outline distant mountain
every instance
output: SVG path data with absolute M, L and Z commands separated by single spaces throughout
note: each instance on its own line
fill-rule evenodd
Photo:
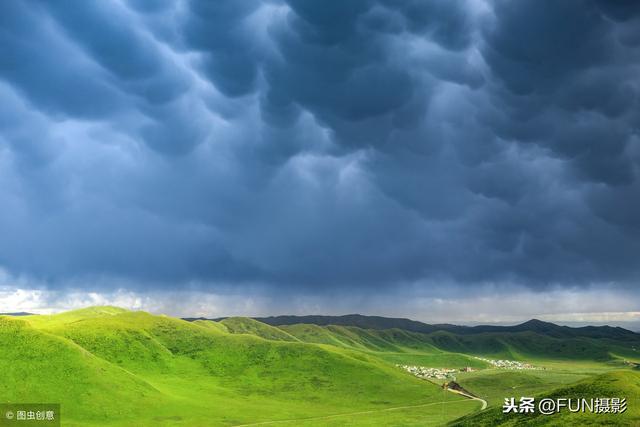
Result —
M 313 324 L 321 326 L 333 325 L 342 326 L 354 326 L 366 329 L 374 329 L 378 330 L 389 329 L 400 329 L 413 332 L 432 333 L 441 330 L 447 330 L 451 331 L 460 328 L 467 328 L 458 326 L 445 324 L 441 325 L 432 325 L 404 318 L 390 318 L 378 316 L 366 316 L 358 314 L 348 314 L 350 315 L 336 316 L 313 315 L 301 316 L 288 316 L 256 317 L 255 320 L 275 326 L 298 324 Z
M 284 316 L 253 319 L 247 318 L 227 318 L 219 321 L 207 320 L 197 320 L 193 323 L 211 326 L 224 327 L 226 331 L 235 334 L 250 334 L 271 340 L 296 341 L 318 344 L 328 344 L 346 349 L 402 353 L 409 351 L 489 356 L 493 358 L 519 359 L 523 357 L 579 360 L 610 361 L 619 358 L 636 358 L 640 347 L 640 335 L 620 328 L 604 327 L 592 327 L 572 328 L 534 319 L 516 326 L 499 326 L 491 325 L 479 326 L 431 325 L 407 319 L 398 319 L 375 316 L 349 315 L 345 316 Z M 467 358 L 465 366 L 474 366 L 473 361 Z
M 273 326 L 284 326 L 300 324 L 309 324 L 321 326 L 351 326 L 366 329 L 380 330 L 399 329 L 406 331 L 430 334 L 437 332 L 447 332 L 458 335 L 471 335 L 495 333 L 508 333 L 531 332 L 550 337 L 566 339 L 571 338 L 590 338 L 634 342 L 640 340 L 640 334 L 620 327 L 602 326 L 592 326 L 576 327 L 562 326 L 536 319 L 512 326 L 481 325 L 477 326 L 462 326 L 450 324 L 429 324 L 404 318 L 390 318 L 378 316 L 368 316 L 357 314 L 338 316 L 315 315 L 297 316 L 289 315 L 265 317 L 254 317 L 258 321 Z M 210 319 L 200 318 L 183 318 L 188 321 L 203 320 L 224 320 L 225 318 Z
M 325 316 L 321 315 L 256 317 L 255 320 L 274 326 L 278 326 L 298 324 L 313 324 L 321 326 L 333 325 L 342 326 L 354 326 L 365 329 L 383 330 L 388 329 L 399 329 L 427 334 L 443 331 L 459 335 L 467 335 L 487 333 L 532 332 L 556 338 L 580 338 L 578 337 L 612 339 L 624 341 L 636 341 L 640 339 L 640 334 L 619 327 L 601 326 L 589 326 L 573 328 L 539 320 L 533 319 L 518 325 L 508 326 L 483 325 L 470 327 L 447 324 L 430 324 L 403 318 L 389 318 L 378 316 L 367 316 L 356 314 L 339 316 Z
M 1 315 L 8 316 L 27 316 L 34 315 L 33 313 L 23 312 L 7 312 L 5 313 L 0 313 L 0 317 Z

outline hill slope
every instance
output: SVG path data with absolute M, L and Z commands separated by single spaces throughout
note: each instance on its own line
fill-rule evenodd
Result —
M 533 319 L 518 325 L 510 326 L 481 325 L 472 327 L 447 324 L 437 324 L 433 325 L 403 318 L 389 318 L 377 316 L 367 316 L 355 314 L 340 316 L 322 316 L 318 315 L 304 316 L 278 316 L 254 318 L 259 321 L 274 326 L 281 326 L 299 324 L 314 324 L 320 326 L 336 325 L 343 326 L 353 326 L 365 329 L 373 329 L 377 330 L 396 329 L 427 334 L 442 331 L 460 335 L 471 335 L 489 333 L 507 333 L 532 332 L 556 338 L 601 338 L 630 341 L 640 341 L 640 334 L 619 327 L 601 326 L 592 326 L 573 328 Z
M 358 351 L 297 342 L 268 340 L 245 334 L 231 334 L 217 328 L 163 316 L 100 307 L 55 315 L 0 319 L 0 359 L 5 366 L 12 366 L 11 370 L 0 370 L 0 400 L 62 402 L 66 426 L 110 425 L 162 426 L 185 425 L 199 426 L 232 425 L 265 420 L 297 418 L 365 410 L 451 399 L 434 385 L 418 379 L 378 359 Z
M 218 322 L 226 328 L 228 332 L 235 334 L 251 334 L 268 340 L 298 342 L 299 340 L 285 331 L 247 317 L 231 317 Z
M 210 320 L 196 320 L 192 322 L 197 325 L 208 329 L 212 329 L 221 332 L 226 333 L 230 333 L 230 332 L 227 327 L 223 324 L 219 322 Z
M 231 318 L 218 322 L 203 320 L 193 322 L 110 307 L 94 307 L 49 316 L 0 317 L 0 363 L 11 368 L 0 370 L 0 401 L 37 401 L 62 403 L 66 426 L 223 426 L 265 421 L 292 419 L 301 424 L 304 419 L 316 419 L 309 425 L 321 425 L 330 419 L 336 425 L 343 421 L 356 425 L 385 425 L 387 421 L 402 425 L 410 420 L 415 426 L 430 420 L 446 421 L 477 409 L 477 403 L 444 391 L 433 383 L 415 378 L 392 364 L 406 362 L 436 367 L 488 366 L 467 354 L 504 355 L 514 358 L 565 359 L 557 365 L 572 368 L 578 360 L 609 360 L 611 351 L 634 351 L 626 341 L 580 337 L 555 338 L 544 333 L 527 331 L 456 334 L 444 330 L 426 334 L 397 329 L 384 330 L 342 326 L 292 325 L 278 328 L 245 318 Z M 540 393 L 594 374 L 586 372 L 561 372 L 552 370 L 516 373 L 487 370 L 459 374 L 461 384 L 470 390 L 484 393 L 494 406 L 504 391 L 512 387 Z M 637 377 L 614 373 L 598 378 L 595 383 L 578 383 L 573 391 L 565 387 L 565 393 L 612 392 L 617 388 L 636 393 Z M 464 418 L 459 421 L 464 424 L 503 422 L 490 410 L 480 418 Z M 601 372 L 612 369 L 610 363 L 584 362 L 583 367 L 596 366 Z
M 571 336 L 563 338 L 550 336 L 537 332 L 525 331 L 503 332 L 489 332 L 461 335 L 443 331 L 426 334 L 395 329 L 385 330 L 364 329 L 356 327 L 337 326 L 333 325 L 323 326 L 309 324 L 282 325 L 278 328 L 305 342 L 329 344 L 341 347 L 373 352 L 418 353 L 434 354 L 439 353 L 451 353 L 520 360 L 541 359 L 607 361 L 617 358 L 613 353 L 634 359 L 640 358 L 640 353 L 632 349 L 640 346 L 640 341 L 617 341 L 613 339 L 601 339 Z M 476 366 L 478 362 L 467 358 L 466 366 Z
M 0 316 L 0 365 L 11 368 L 0 370 L 0 401 L 9 403 L 34 402 L 64 402 L 65 419 L 85 420 L 88 425 L 114 415 L 124 417 L 137 417 L 140 406 L 152 410 L 165 402 L 164 396 L 150 384 L 142 379 L 94 355 L 69 340 L 34 329 L 26 321 Z
M 307 342 L 329 344 L 358 349 L 380 351 L 402 351 L 406 348 L 413 348 L 425 350 L 439 351 L 431 345 L 426 335 L 396 329 L 386 330 L 369 330 L 356 327 L 350 327 L 331 325 L 322 327 L 317 325 L 297 324 L 298 325 L 281 326 L 280 329 L 289 333 L 302 341 Z
M 628 408 L 625 413 L 617 414 L 572 413 L 566 410 L 550 415 L 544 415 L 537 411 L 533 414 L 503 414 L 500 406 L 475 415 L 464 417 L 449 424 L 458 427 L 509 426 L 527 426 L 531 425 L 542 426 L 569 426 L 610 425 L 623 426 L 640 425 L 640 408 L 637 403 L 640 395 L 640 372 L 626 371 L 617 371 L 604 374 L 581 381 L 571 386 L 558 389 L 553 392 L 537 397 L 561 398 L 584 399 L 597 398 L 626 398 L 628 402 Z

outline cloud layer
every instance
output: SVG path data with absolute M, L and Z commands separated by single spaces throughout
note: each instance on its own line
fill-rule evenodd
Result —
M 369 0 L 322 2 L 307 0 L 203 1 L 35 2 L 0 3 L 0 266 L 11 274 L 59 288 L 81 283 L 86 288 L 126 287 L 216 290 L 258 285 L 273 295 L 327 295 L 368 292 L 392 293 L 401 286 L 422 292 L 443 293 L 448 283 L 467 289 L 492 284 L 544 289 L 605 283 L 614 288 L 633 288 L 640 277 L 640 102 L 640 3 L 633 2 L 525 0 L 520 2 L 467 0 L 441 2 Z

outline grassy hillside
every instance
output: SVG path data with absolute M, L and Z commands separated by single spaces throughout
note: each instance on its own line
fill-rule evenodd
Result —
M 109 306 L 94 306 L 60 313 L 53 315 L 31 315 L 23 316 L 22 319 L 26 320 L 31 324 L 41 326 L 64 324 L 69 324 L 78 321 L 93 318 L 109 317 L 128 312 L 128 310 L 117 307 Z
M 471 391 L 477 396 L 486 400 L 492 405 L 501 406 L 505 397 L 516 394 L 530 396 L 537 395 L 549 391 L 567 384 L 573 383 L 590 376 L 588 373 L 565 370 L 531 371 L 488 370 L 458 377 L 457 382 L 464 388 Z
M 275 427 L 364 427 L 380 426 L 409 427 L 424 427 L 445 426 L 448 420 L 460 417 L 467 413 L 479 410 L 481 405 L 476 401 L 468 399 L 464 400 L 446 400 L 437 402 L 393 408 L 374 412 L 366 411 L 344 414 L 340 414 L 272 423 L 268 425 Z M 452 393 L 444 393 L 443 398 Z
M 402 318 L 391 318 L 376 316 L 366 316 L 358 314 L 349 314 L 351 315 L 335 316 L 309 315 L 305 316 L 276 316 L 259 318 L 255 319 L 264 323 L 276 326 L 303 324 L 312 324 L 322 326 L 336 325 L 343 326 L 353 326 L 365 329 L 381 330 L 392 329 L 401 329 L 407 331 L 426 333 L 434 332 L 443 328 L 451 327 L 460 328 L 452 325 L 431 325 L 416 321 Z
M 299 341 L 298 339 L 286 332 L 280 329 L 246 317 L 230 317 L 219 322 L 219 324 L 225 327 L 228 332 L 235 334 L 251 334 L 265 339 L 279 341 L 286 341 L 295 342 Z
M 0 370 L 0 402 L 38 401 L 63 403 L 64 426 L 229 426 L 267 421 L 275 425 L 335 426 L 440 425 L 479 410 L 480 403 L 445 391 L 429 381 L 418 379 L 393 365 L 407 363 L 440 368 L 477 367 L 479 371 L 455 374 L 460 385 L 489 402 L 489 408 L 477 417 L 461 417 L 460 425 L 487 425 L 504 421 L 497 410 L 504 396 L 555 393 L 612 393 L 618 388 L 635 394 L 639 375 L 628 377 L 630 370 L 593 376 L 626 366 L 612 354 L 635 360 L 635 343 L 617 339 L 576 337 L 557 338 L 530 331 L 458 335 L 442 331 L 426 334 L 395 329 L 377 330 L 347 326 L 289 325 L 278 328 L 245 318 L 230 318 L 220 322 L 201 320 L 192 322 L 111 307 L 96 307 L 48 316 L 0 317 L 0 363 L 11 368 Z M 548 368 L 540 371 L 507 371 L 495 369 L 471 355 L 501 356 L 529 361 Z M 624 421 L 636 421 L 632 414 Z
M 640 425 L 640 372 L 627 370 L 611 372 L 585 379 L 573 385 L 538 395 L 538 399 L 542 397 L 559 398 L 592 398 L 613 397 L 626 398 L 628 402 L 628 410 L 622 414 L 571 413 L 566 410 L 554 415 L 544 415 L 537 412 L 533 414 L 503 414 L 501 408 L 497 407 L 478 414 L 464 417 L 450 424 L 457 427 L 508 426 L 583 426 L 596 425 L 625 426 Z M 519 397 L 520 395 L 514 392 L 509 395 L 515 395 Z
M 0 401 L 10 403 L 33 402 L 64 402 L 66 415 L 72 419 L 81 419 L 89 424 L 96 423 L 108 417 L 123 418 L 134 418 L 138 416 L 141 407 L 146 407 L 150 412 L 165 402 L 165 397 L 147 381 L 96 356 L 69 340 L 34 329 L 25 321 L 0 316 L 0 366 L 4 367 L 0 372 Z
M 424 365 L 431 358 L 438 360 L 437 355 L 445 353 L 453 356 L 450 360 L 457 360 L 456 366 L 483 367 L 482 363 L 465 355 L 475 355 L 496 358 L 519 360 L 579 360 L 605 362 L 619 358 L 640 361 L 640 342 L 629 341 L 628 337 L 621 341 L 610 339 L 602 339 L 570 336 L 566 338 L 558 338 L 531 331 L 503 332 L 491 332 L 461 335 L 443 331 L 426 334 L 395 329 L 383 330 L 363 329 L 351 326 L 320 326 L 312 324 L 299 324 L 278 326 L 283 330 L 304 342 L 328 344 L 357 350 L 382 353 L 386 360 L 402 363 L 406 355 L 412 354 L 420 358 L 408 358 L 417 361 L 422 359 Z M 434 357 L 424 357 L 432 354 Z
M 435 347 L 445 350 L 455 352 L 488 356 L 494 358 L 519 359 L 534 359 L 538 358 L 549 359 L 589 360 L 604 361 L 611 359 L 610 346 L 595 339 L 585 338 L 554 338 L 534 332 L 496 333 L 486 333 L 474 335 L 457 335 L 446 332 L 437 332 L 428 336 Z
M 434 346 L 427 335 L 397 329 L 383 330 L 367 330 L 356 327 L 348 327 L 331 325 L 327 326 L 321 326 L 309 324 L 279 326 L 280 328 L 304 342 L 327 344 L 365 352 L 393 364 L 411 364 L 434 367 L 461 368 L 467 366 L 478 368 L 487 367 L 486 363 L 482 362 L 467 355 L 444 351 Z
M 321 326 L 337 325 L 344 326 L 353 326 L 365 329 L 379 330 L 400 329 L 406 331 L 428 334 L 439 332 L 447 332 L 458 335 L 474 335 L 488 333 L 495 333 L 506 334 L 522 332 L 533 332 L 555 338 L 582 338 L 611 339 L 619 341 L 639 342 L 640 334 L 618 327 L 602 326 L 568 327 L 533 319 L 518 325 L 510 326 L 485 325 L 473 326 L 463 326 L 448 324 L 427 324 L 417 321 L 401 318 L 391 318 L 375 316 L 365 316 L 357 314 L 340 316 L 320 316 L 316 315 L 302 316 L 282 316 L 255 318 L 261 322 L 275 326 L 283 326 L 301 324 L 311 324 Z
M 279 327 L 304 342 L 323 343 L 363 350 L 382 351 L 401 351 L 406 348 L 411 348 L 432 351 L 438 351 L 428 341 L 425 335 L 396 329 L 384 330 L 371 330 L 352 327 L 331 325 L 327 326 L 319 326 L 311 324 L 300 324 L 283 326 Z
M 414 377 L 368 354 L 349 349 L 296 342 L 268 340 L 251 335 L 227 333 L 219 327 L 140 312 L 132 312 L 110 308 L 94 308 L 49 316 L 30 316 L 20 319 L 0 318 L 0 361 L 13 369 L 0 371 L 0 400 L 10 402 L 28 401 L 61 402 L 67 426 L 109 425 L 166 426 L 180 425 L 189 426 L 230 425 L 269 420 L 306 418 L 349 413 L 445 401 L 464 401 L 461 397 L 443 394 L 438 387 Z M 473 410 L 472 404 L 457 411 Z
M 196 320 L 192 323 L 208 329 L 218 330 L 217 331 L 225 333 L 230 333 L 229 329 L 223 324 L 219 322 L 210 320 Z

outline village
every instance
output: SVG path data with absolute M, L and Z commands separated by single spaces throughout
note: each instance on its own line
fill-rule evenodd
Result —
M 429 368 L 421 366 L 403 365 L 395 365 L 401 368 L 414 375 L 417 377 L 425 379 L 432 379 L 451 380 L 456 381 L 455 373 L 459 371 L 462 372 L 470 372 L 474 371 L 474 368 L 466 367 L 459 370 L 455 369 L 441 368 Z
M 480 360 L 486 362 L 490 364 L 494 367 L 501 369 L 526 370 L 536 370 L 541 368 L 530 365 L 532 364 L 516 361 L 499 359 L 499 360 L 483 358 L 481 357 L 475 357 L 475 359 Z
M 397 367 L 401 368 L 417 377 L 425 379 L 435 379 L 456 381 L 456 372 L 472 372 L 476 369 L 469 367 L 465 367 L 460 369 L 440 368 L 435 368 L 411 365 L 402 365 L 396 364 Z M 528 363 L 510 360 L 497 359 L 491 359 L 480 357 L 473 357 L 476 359 L 488 363 L 492 366 L 499 369 L 522 370 L 532 370 L 545 369 L 534 366 Z

